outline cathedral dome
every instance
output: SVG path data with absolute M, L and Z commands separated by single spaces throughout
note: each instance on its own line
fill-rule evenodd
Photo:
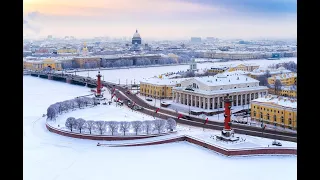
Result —
M 136 31 L 133 36 L 133 38 L 141 38 L 140 35 L 137 30 Z

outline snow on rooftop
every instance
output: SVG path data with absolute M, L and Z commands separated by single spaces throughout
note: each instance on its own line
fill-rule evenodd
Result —
M 270 78 L 280 79 L 284 79 L 288 78 L 297 77 L 297 73 L 289 72 L 291 73 L 286 73 L 278 75 L 272 77 Z
M 252 87 L 240 88 L 234 89 L 230 89 L 214 90 L 210 91 L 197 89 L 193 89 L 193 93 L 208 95 L 213 95 L 228 94 L 240 92 L 244 92 L 256 90 L 267 90 L 269 89 L 265 86 L 256 86 Z M 191 91 L 185 90 L 185 87 L 175 87 L 172 89 L 180 90 L 188 92 L 190 92 Z
M 229 72 L 231 73 L 221 73 L 214 76 L 209 76 L 197 77 L 193 78 L 209 86 L 230 85 L 233 84 L 252 83 L 258 83 L 259 81 L 250 77 L 241 74 L 235 73 Z
M 271 94 L 267 95 L 267 96 L 252 100 L 251 102 L 253 103 L 255 102 L 266 103 L 278 105 L 285 107 L 293 108 L 297 108 L 297 100 L 295 99 L 285 97 L 281 96 L 277 97 L 278 96 L 270 95 Z
M 190 78 L 180 78 L 172 79 L 164 78 L 153 77 L 145 79 L 144 79 L 139 82 L 142 83 L 150 84 L 161 85 L 165 85 L 174 86 L 184 80 L 188 79 Z

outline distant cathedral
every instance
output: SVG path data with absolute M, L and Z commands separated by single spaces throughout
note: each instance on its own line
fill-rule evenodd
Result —
M 130 50 L 135 51 L 140 51 L 141 49 L 140 44 L 141 46 L 142 42 L 139 32 L 138 34 L 138 30 L 137 29 L 133 36 L 132 41 L 132 48 L 131 46 Z
M 139 32 L 138 34 L 138 30 L 137 29 L 133 36 L 132 40 L 132 44 L 137 44 L 141 45 L 142 41 Z

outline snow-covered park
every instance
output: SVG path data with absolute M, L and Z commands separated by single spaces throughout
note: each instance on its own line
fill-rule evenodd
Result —
M 178 65 L 176 66 L 168 66 L 156 67 L 134 68 L 121 69 L 107 70 L 101 70 L 100 72 L 103 76 L 103 80 L 108 82 L 119 83 L 119 79 L 121 84 L 139 84 L 141 79 L 142 80 L 145 78 L 151 78 L 149 77 L 159 76 L 160 74 L 172 72 L 185 71 L 189 68 L 189 65 Z M 246 63 L 252 63 L 260 65 L 260 67 L 266 67 L 273 64 L 292 61 L 297 62 L 297 58 L 296 57 L 292 58 L 282 58 L 278 60 L 266 60 L 266 59 L 239 61 L 218 62 L 198 63 L 197 66 L 198 70 L 208 69 L 215 65 L 229 65 L 231 64 L 236 65 Z M 78 75 L 85 76 L 89 76 L 96 79 L 97 71 L 83 71 L 75 73 Z
M 202 147 L 184 142 L 150 146 L 134 147 L 100 147 L 96 146 L 99 141 L 78 139 L 71 138 L 52 133 L 47 130 L 42 115 L 46 113 L 48 106 L 57 102 L 66 100 L 91 93 L 89 88 L 28 76 L 23 76 L 23 95 L 23 178 L 27 180 L 52 180 L 87 179 L 94 180 L 115 179 L 150 180 L 175 179 L 192 180 L 197 179 L 208 180 L 225 178 L 226 173 L 231 178 L 237 179 L 256 180 L 282 179 L 293 180 L 297 179 L 297 156 L 266 156 L 244 157 L 225 157 Z M 180 126 L 181 133 L 188 133 L 197 137 L 209 138 L 210 131 L 206 129 L 204 134 L 199 132 L 204 131 L 200 128 L 185 127 Z M 262 138 L 252 138 L 250 142 L 263 143 Z M 274 171 L 266 172 L 261 170 L 270 169 L 271 166 Z M 110 71 L 105 71 L 105 77 Z M 117 77 L 111 73 L 110 77 Z M 267 143 L 271 140 L 265 140 Z

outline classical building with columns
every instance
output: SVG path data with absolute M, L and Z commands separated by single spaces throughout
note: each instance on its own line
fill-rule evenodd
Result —
M 215 111 L 216 109 L 223 108 L 223 99 L 228 93 L 232 100 L 231 106 L 241 106 L 245 105 L 249 106 L 251 100 L 264 96 L 268 94 L 268 88 L 265 86 L 259 86 L 259 81 L 244 75 L 232 72 L 226 72 L 213 76 L 197 77 L 182 81 L 180 87 L 173 87 L 172 91 L 173 93 L 173 101 L 177 103 L 183 104 L 188 106 L 200 108 L 204 109 L 206 112 L 211 111 Z

